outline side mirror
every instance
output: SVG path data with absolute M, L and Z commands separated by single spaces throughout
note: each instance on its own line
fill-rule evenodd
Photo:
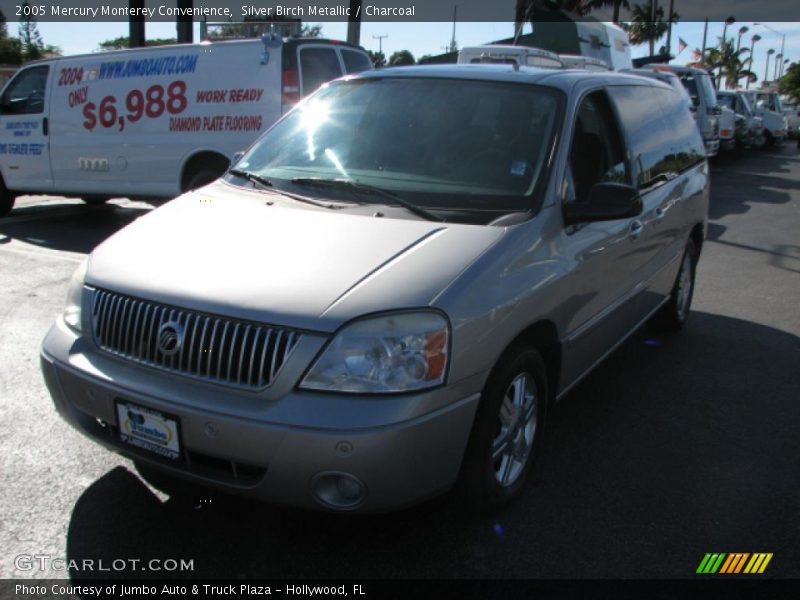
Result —
M 240 161 L 244 154 L 244 151 L 239 151 L 235 153 L 234 153 L 231 159 L 229 167 L 233 167 L 234 166 Z
M 589 192 L 588 202 L 573 202 L 563 205 L 565 225 L 570 225 L 584 222 L 605 221 L 631 218 L 640 215 L 643 208 L 641 199 L 637 189 L 630 185 L 613 182 L 602 182 L 594 185 Z

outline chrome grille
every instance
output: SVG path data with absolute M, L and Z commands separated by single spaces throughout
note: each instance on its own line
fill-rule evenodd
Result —
M 270 384 L 299 340 L 300 332 L 188 310 L 140 299 L 95 288 L 92 292 L 91 309 L 93 337 L 98 346 L 106 352 L 154 367 L 204 380 L 233 386 L 257 389 Z M 184 336 L 179 351 L 170 357 L 159 350 L 159 331 L 162 325 L 170 322 L 178 324 Z

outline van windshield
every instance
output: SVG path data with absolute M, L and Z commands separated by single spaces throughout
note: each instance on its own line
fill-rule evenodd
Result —
M 306 100 L 266 133 L 235 167 L 270 180 L 276 187 L 290 189 L 294 182 L 310 178 L 335 179 L 378 187 L 420 207 L 441 212 L 444 219 L 486 223 L 505 213 L 532 210 L 547 166 L 563 99 L 558 89 L 491 81 L 398 77 L 357 79 L 331 84 Z M 302 193 L 331 195 L 331 187 L 317 189 L 307 188 Z M 474 218 L 464 218 L 456 213 L 472 214 Z
M 717 98 L 716 91 L 710 78 L 707 74 L 693 71 L 689 71 L 680 73 L 680 79 L 692 99 L 695 106 L 698 106 L 702 102 L 708 108 L 714 108 L 717 104 Z

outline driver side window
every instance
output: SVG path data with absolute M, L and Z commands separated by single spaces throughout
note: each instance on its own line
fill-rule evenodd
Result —
M 620 134 L 616 119 L 604 92 L 593 92 L 583 99 L 578 111 L 574 128 L 569 158 L 568 179 L 572 190 L 567 197 L 567 201 L 588 202 L 590 189 L 596 184 L 602 182 L 613 182 L 626 183 L 630 181 Z
M 9 85 L 3 94 L 0 105 L 3 114 L 11 114 L 15 115 L 26 114 L 38 114 L 44 112 L 44 102 L 49 66 L 38 66 L 20 72 Z

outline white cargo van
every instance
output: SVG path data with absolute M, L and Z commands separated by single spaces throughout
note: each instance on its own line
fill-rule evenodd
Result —
M 462 48 L 459 52 L 457 62 L 461 64 L 512 64 L 545 68 L 561 68 L 565 67 L 558 54 L 542 49 L 524 46 L 519 46 L 500 44 L 489 44 L 485 45 Z
M 372 68 L 365 50 L 339 42 L 312 38 L 284 39 L 269 36 L 259 39 L 155 47 L 50 59 L 27 64 L 5 85 L 0 98 L 0 217 L 11 211 L 16 194 L 41 193 L 80 197 L 89 202 L 102 202 L 113 196 L 169 198 L 214 180 L 225 171 L 233 154 L 246 148 L 298 100 L 331 79 Z

